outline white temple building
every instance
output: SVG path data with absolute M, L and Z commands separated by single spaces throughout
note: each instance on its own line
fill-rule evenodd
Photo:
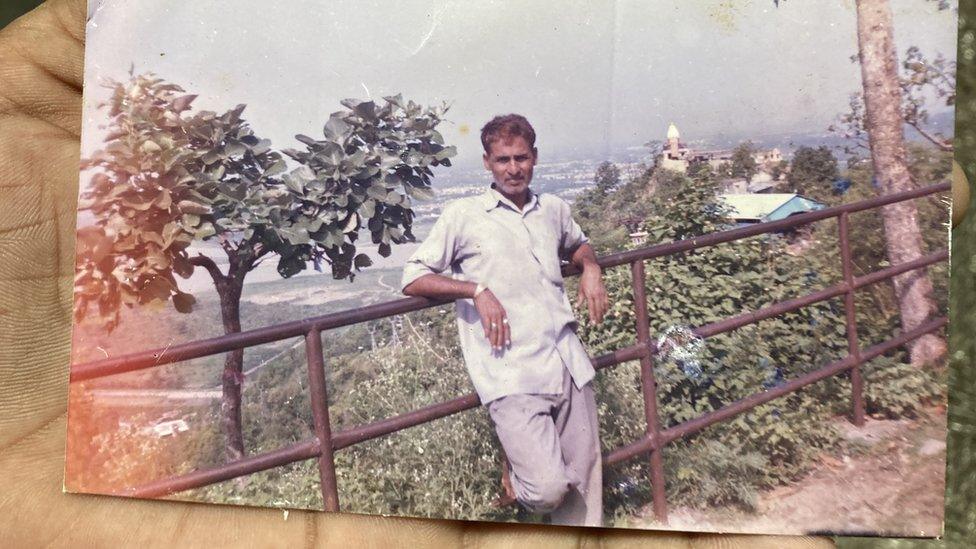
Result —
M 714 169 L 719 168 L 722 164 L 731 162 L 733 150 L 695 150 L 682 143 L 680 139 L 680 133 L 673 121 L 669 126 L 667 133 L 667 142 L 660 160 L 661 167 L 682 173 L 686 173 L 690 163 L 695 161 L 706 162 Z M 753 157 L 759 167 L 776 164 L 784 160 L 781 152 L 777 147 L 770 150 L 755 151 Z

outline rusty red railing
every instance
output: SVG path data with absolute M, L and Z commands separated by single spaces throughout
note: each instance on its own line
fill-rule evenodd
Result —
M 603 460 L 608 466 L 648 453 L 654 514 L 661 522 L 668 520 L 662 452 L 667 444 L 816 382 L 849 370 L 852 383 L 852 422 L 863 425 L 864 411 L 860 365 L 947 324 L 946 317 L 933 318 L 913 329 L 865 349 L 859 347 L 853 294 L 859 289 L 949 259 L 945 249 L 856 278 L 853 274 L 848 230 L 850 214 L 950 190 L 950 184 L 945 183 L 792 216 L 786 219 L 713 233 L 704 236 L 617 253 L 598 259 L 604 269 L 630 264 L 635 301 L 637 343 L 594 358 L 594 368 L 601 369 L 637 359 L 640 363 L 646 425 L 645 436 L 610 452 Z M 838 218 L 838 234 L 842 264 L 842 282 L 814 292 L 699 327 L 692 331 L 703 339 L 843 295 L 849 353 L 845 357 L 768 390 L 751 395 L 693 419 L 661 429 L 653 364 L 656 348 L 650 337 L 644 271 L 646 260 L 809 224 L 834 217 Z M 137 487 L 128 488 L 122 493 L 136 497 L 159 497 L 307 459 L 317 458 L 325 510 L 340 510 L 333 453 L 337 450 L 479 406 L 480 401 L 474 393 L 336 433 L 331 432 L 321 335 L 322 331 L 450 303 L 420 298 L 408 298 L 214 338 L 71 366 L 71 383 L 192 359 L 303 335 L 305 342 L 315 437 L 307 441 L 180 476 L 165 478 Z M 571 266 L 564 271 L 567 276 L 580 274 Z

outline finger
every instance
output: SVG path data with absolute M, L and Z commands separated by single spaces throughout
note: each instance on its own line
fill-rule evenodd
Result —
M 499 349 L 503 348 L 505 339 L 505 326 L 503 322 L 504 318 L 504 315 L 500 313 L 497 319 L 496 342 L 496 347 Z
M 509 322 L 507 316 L 503 317 L 504 335 L 504 344 L 506 348 L 511 348 L 511 327 Z
M 598 301 L 599 305 L 599 320 L 601 323 L 609 308 L 609 301 L 607 296 L 604 292 Z
M 18 116 L 46 122 L 49 126 L 41 126 L 49 135 L 57 128 L 75 139 L 80 135 L 82 77 L 85 3 L 76 1 L 46 2 L 27 16 L 12 23 L 0 36 L 0 80 L 3 84 L 3 93 L 0 97 L 0 114 Z
M 479 315 L 483 327 L 484 335 L 486 339 L 490 337 L 490 331 L 489 327 L 490 325 L 487 314 L 479 311 Z
M 493 349 L 497 349 L 499 346 L 499 342 L 501 338 L 501 315 L 495 313 L 492 317 L 490 329 L 490 343 Z
M 765 548 L 808 549 L 827 549 L 835 547 L 833 541 L 828 538 L 816 537 L 755 535 L 698 534 L 691 538 L 690 547 L 694 549 L 724 549 L 749 548 L 761 549 Z

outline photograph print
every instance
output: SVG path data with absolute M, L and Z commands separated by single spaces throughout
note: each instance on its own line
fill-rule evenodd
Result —
M 171 2 L 91 0 L 88 17 L 65 491 L 121 496 L 399 516 L 645 529 L 786 534 L 819 533 L 914 537 L 942 535 L 946 446 L 949 181 L 952 173 L 958 2 L 921 0 L 492 2 L 408 1 Z

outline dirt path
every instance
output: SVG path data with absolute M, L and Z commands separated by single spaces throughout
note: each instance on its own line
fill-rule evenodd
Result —
M 856 428 L 845 420 L 838 420 L 837 427 L 847 441 L 847 450 L 821 457 L 819 462 L 804 478 L 790 485 L 776 488 L 760 495 L 756 513 L 725 509 L 702 510 L 678 507 L 671 510 L 669 528 L 685 530 L 707 530 L 776 533 L 817 533 L 931 537 L 941 534 L 943 509 L 946 420 L 944 410 L 934 410 L 927 416 L 914 420 L 878 420 L 869 418 L 863 428 Z M 633 521 L 636 525 L 650 525 L 648 517 Z

